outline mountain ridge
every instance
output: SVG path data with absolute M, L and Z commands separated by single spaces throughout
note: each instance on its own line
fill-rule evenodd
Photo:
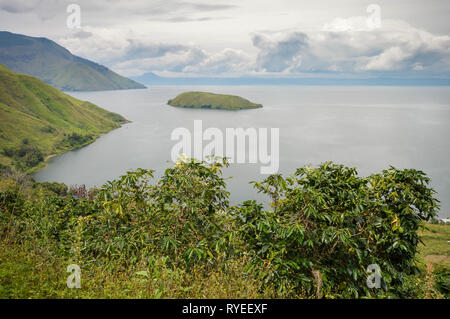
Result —
M 112 71 L 107 67 L 81 57 L 74 55 L 68 50 L 62 46 L 51 40 L 43 37 L 32 37 L 24 35 L 12 33 L 7 31 L 0 31 L 0 64 L 4 65 L 15 72 L 27 74 L 36 77 L 49 84 L 61 90 L 68 91 L 89 91 L 106 90 L 137 89 L 146 88 L 145 86 L 133 80 L 124 77 Z

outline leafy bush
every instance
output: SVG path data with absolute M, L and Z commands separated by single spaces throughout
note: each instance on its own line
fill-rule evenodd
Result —
M 52 134 L 56 132 L 56 129 L 53 127 L 49 125 L 45 125 L 47 126 L 43 126 L 40 130 L 45 133 Z
M 276 283 L 282 292 L 292 288 L 304 290 L 307 295 L 324 294 L 328 296 L 355 297 L 394 293 L 402 286 L 406 275 L 414 274 L 417 270 L 414 264 L 414 258 L 419 240 L 417 231 L 422 221 L 432 219 L 438 208 L 433 189 L 427 187 L 429 180 L 423 172 L 414 170 L 398 170 L 392 167 L 382 172 L 365 178 L 358 177 L 355 169 L 329 163 L 325 163 L 315 170 L 308 167 L 298 169 L 294 176 L 285 179 L 278 175 L 269 176 L 261 183 L 254 184 L 258 190 L 271 196 L 273 200 L 273 210 L 265 212 L 257 202 L 247 202 L 235 213 L 240 225 L 240 233 L 255 257 L 255 268 L 265 280 Z M 377 264 L 382 270 L 383 289 L 369 289 L 366 284 L 367 266 Z
M 88 143 L 92 141 L 93 139 L 93 135 L 82 135 L 74 132 L 72 133 L 67 135 L 61 142 L 59 146 L 65 147 L 69 147 L 80 146 Z
M 68 187 L 64 183 L 52 182 L 40 182 L 35 184 L 32 186 L 36 189 L 40 188 L 45 190 L 49 192 L 53 195 L 62 196 L 66 196 L 68 193 Z
M 25 170 L 28 168 L 35 167 L 45 159 L 41 151 L 34 145 L 30 145 L 28 139 L 24 139 L 22 144 L 16 148 L 4 148 L 3 153 L 4 155 L 14 159 L 16 167 L 21 170 Z
M 399 170 L 392 167 L 381 173 L 359 178 L 356 169 L 326 162 L 317 168 L 304 167 L 297 170 L 293 176 L 271 175 L 261 182 L 254 182 L 255 188 L 272 199 L 270 210 L 256 201 L 247 201 L 237 206 L 229 206 L 229 195 L 221 170 L 229 164 L 224 160 L 215 159 L 209 163 L 188 159 L 178 161 L 174 167 L 167 169 L 159 181 L 153 182 L 153 170 L 138 169 L 107 183 L 100 189 L 90 193 L 83 186 L 69 191 L 60 184 L 40 183 L 28 198 L 15 189 L 0 189 L 0 233 L 15 229 L 13 239 L 19 243 L 36 242 L 39 247 L 49 247 L 55 254 L 85 267 L 92 265 L 106 269 L 147 269 L 157 261 L 164 261 L 164 272 L 196 277 L 191 272 L 202 270 L 202 278 L 220 277 L 242 261 L 240 279 L 256 282 L 260 292 L 271 291 L 270 296 L 346 298 L 365 297 L 415 297 L 424 295 L 421 287 L 427 282 L 419 277 L 414 259 L 419 241 L 418 230 L 422 222 L 433 218 L 439 205 L 424 173 L 416 170 Z M 368 288 L 366 281 L 368 276 L 367 267 L 376 263 L 381 269 L 382 289 Z M 447 277 L 441 276 L 435 280 L 441 292 L 445 289 Z
M 25 200 L 20 192 L 20 188 L 15 185 L 7 189 L 0 190 L 0 216 L 2 219 L 2 221 L 5 221 L 4 217 L 8 214 L 19 214 L 22 212 Z
M 187 162 L 180 162 L 172 168 L 167 169 L 161 180 L 155 185 L 150 185 L 150 180 L 153 176 L 153 171 L 139 169 L 105 185 L 100 191 L 95 200 L 96 206 L 104 208 L 100 214 L 88 217 L 84 226 L 84 233 L 88 238 L 85 250 L 88 256 L 103 256 L 128 263 L 137 261 L 139 257 L 147 259 L 155 255 L 168 256 L 168 263 L 190 265 L 196 262 L 206 262 L 213 263 L 215 257 L 220 253 L 227 253 L 225 236 L 226 226 L 225 210 L 228 205 L 228 193 L 225 189 L 225 181 L 217 174 L 225 163 L 216 162 L 208 166 L 196 161 L 192 160 Z

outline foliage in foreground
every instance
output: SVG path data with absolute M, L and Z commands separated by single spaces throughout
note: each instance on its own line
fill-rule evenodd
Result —
M 68 189 L 48 182 L 25 192 L 15 181 L 3 181 L 0 187 L 0 216 L 1 240 L 14 251 L 30 249 L 36 257 L 62 264 L 77 263 L 86 275 L 90 293 L 83 292 L 76 296 L 92 297 L 93 291 L 100 291 L 110 276 L 120 283 L 118 289 L 126 289 L 122 296 L 149 297 L 241 297 L 245 298 L 276 297 L 306 297 L 347 298 L 370 297 L 425 297 L 426 282 L 417 267 L 415 257 L 420 239 L 418 231 L 423 222 L 434 217 L 438 208 L 433 189 L 428 187 L 429 180 L 422 171 L 390 169 L 368 177 L 358 177 L 356 169 L 324 162 L 319 168 L 302 167 L 291 176 L 271 175 L 263 181 L 254 183 L 255 188 L 271 197 L 270 210 L 255 201 L 247 201 L 237 206 L 230 206 L 222 170 L 228 163 L 224 160 L 209 162 L 180 161 L 157 182 L 152 182 L 153 170 L 138 169 L 89 193 L 85 190 L 77 192 L 77 196 L 66 196 Z M 367 266 L 376 264 L 381 268 L 382 282 L 380 289 L 367 288 Z M 46 296 L 69 297 L 77 293 L 57 294 L 50 289 Z M 13 290 L 0 293 L 9 296 L 20 296 Z M 432 285 L 436 296 L 445 291 Z M 57 286 L 66 284 L 56 276 Z M 0 274 L 0 281 L 12 280 Z M 104 281 L 94 275 L 101 273 Z

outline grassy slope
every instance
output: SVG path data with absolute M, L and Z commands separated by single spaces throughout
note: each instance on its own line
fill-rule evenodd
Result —
M 0 32 L 0 63 L 17 72 L 28 74 L 39 78 L 45 82 L 63 90 L 74 91 L 108 90 L 119 89 L 127 89 L 146 88 L 141 84 L 117 74 L 105 67 L 85 59 L 72 55 L 69 51 L 52 41 L 45 38 L 37 38 L 6 32 Z
M 30 145 L 34 145 L 46 156 L 64 151 L 70 148 L 61 144 L 68 134 L 76 133 L 84 136 L 90 135 L 94 138 L 115 128 L 126 121 L 122 116 L 107 111 L 91 103 L 78 100 L 65 94 L 33 77 L 13 72 L 0 64 L 0 163 L 8 165 L 12 164 L 12 159 L 4 155 L 3 150 L 7 148 L 18 148 L 24 139 L 28 140 Z
M 57 298 L 109 299 L 113 298 L 117 299 L 140 298 L 148 299 L 161 298 L 233 298 L 256 299 L 276 297 L 273 292 L 257 292 L 257 280 L 243 277 L 244 267 L 236 261 L 225 271 L 219 271 L 210 276 L 205 276 L 203 269 L 186 270 L 180 269 L 175 271 L 169 270 L 162 265 L 157 265 L 149 271 L 144 268 L 136 268 L 109 270 L 92 264 L 87 269 L 83 269 L 81 275 L 81 289 L 69 289 L 66 285 L 67 275 L 66 267 L 73 262 L 54 255 L 44 247 L 24 247 L 10 244 L 6 242 L 0 242 L 0 299 Z
M 424 278 L 433 284 L 433 283 L 445 288 L 442 294 L 434 292 L 434 297 L 430 289 L 430 293 L 424 297 L 431 298 L 435 297 L 442 298 L 450 298 L 450 225 L 446 224 L 426 224 L 426 229 L 421 231 L 420 234 L 423 244 L 419 244 L 417 256 L 418 266 L 422 274 L 425 274 Z M 433 277 L 428 274 L 433 272 Z
M 273 298 L 277 296 L 273 291 L 257 292 L 258 282 L 255 278 L 247 278 L 243 276 L 245 260 L 234 262 L 228 271 L 221 271 L 211 276 L 205 276 L 201 270 L 186 271 L 182 269 L 171 271 L 157 265 L 152 269 L 153 273 L 140 274 L 143 269 L 138 268 L 109 270 L 93 265 L 82 271 L 82 289 L 68 289 L 66 285 L 67 274 L 66 267 L 73 262 L 54 255 L 48 247 L 34 247 L 31 242 L 27 247 L 11 244 L 7 239 L 0 241 L 0 298 Z M 421 245 L 417 258 L 420 264 L 428 256 L 445 256 L 446 260 L 436 261 L 431 261 L 436 268 L 443 267 L 448 270 L 450 266 L 449 255 L 450 225 L 439 225 L 425 224 L 430 230 L 422 232 L 423 245 Z
M 440 224 L 427 224 L 427 229 L 420 232 L 422 240 L 425 242 L 419 246 L 418 259 L 421 269 L 425 269 L 427 261 L 433 264 L 435 268 L 440 268 L 446 272 L 450 272 L 450 225 Z
M 93 68 L 88 64 L 77 61 L 65 65 L 48 81 L 53 85 L 67 91 L 76 91 L 93 90 L 91 91 L 110 89 L 108 90 L 129 89 L 144 88 L 143 86 L 135 82 L 130 82 L 130 80 L 119 75 L 106 68 L 101 67 Z
M 210 93 L 204 92 L 186 92 L 179 95 L 175 98 L 168 101 L 168 104 L 172 106 L 190 108 L 201 108 L 222 109 L 233 110 L 246 109 L 259 108 L 263 105 L 251 102 L 238 96 L 219 94 Z

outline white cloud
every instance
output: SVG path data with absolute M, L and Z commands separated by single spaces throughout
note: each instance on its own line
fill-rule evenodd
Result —
M 383 51 L 381 54 L 380 54 L 371 58 L 367 64 L 362 68 L 367 70 L 386 71 L 400 70 L 403 66 L 403 61 L 411 57 L 411 53 L 407 52 L 399 47 L 391 47 Z M 423 71 L 423 65 L 422 68 Z
M 195 75 L 198 76 L 202 75 L 207 76 L 215 75 L 230 76 L 237 76 L 247 73 L 251 66 L 252 61 L 250 57 L 244 53 L 240 51 L 232 49 L 225 49 L 218 53 L 212 53 L 193 46 L 186 47 L 182 50 L 167 51 L 163 55 L 126 61 L 115 64 L 111 67 L 115 70 L 126 75 L 139 75 L 148 72 L 156 72 L 162 74 L 167 74 L 189 76 Z
M 355 17 L 345 18 L 337 18 L 333 19 L 330 23 L 327 23 L 322 27 L 323 31 L 334 32 L 339 32 L 364 31 L 368 31 L 373 30 L 368 22 L 368 17 L 360 16 Z
M 65 6 L 72 1 L 42 0 L 12 1 L 0 0 L 0 18 L 4 23 L 20 25 L 20 28 L 27 28 L 27 23 L 20 20 L 34 16 L 30 23 L 36 24 L 37 18 L 55 17 L 30 27 L 36 30 L 52 29 L 55 33 L 52 38 L 75 54 L 106 65 L 125 75 L 136 75 L 153 71 L 169 74 L 176 73 L 219 76 L 257 74 L 289 76 L 303 74 L 382 73 L 447 74 L 450 70 L 450 37 L 429 32 L 399 20 L 386 19 L 382 14 L 381 29 L 370 28 L 364 5 L 359 9 L 360 15 L 347 18 L 335 18 L 313 28 L 295 22 L 298 17 L 308 18 L 307 11 L 323 20 L 330 15 L 317 10 L 321 5 L 308 4 L 309 11 L 297 2 L 288 6 L 264 0 L 256 2 L 223 1 L 212 5 L 203 0 L 173 1 L 154 0 L 150 1 L 101 0 L 94 2 L 83 0 L 78 1 L 82 9 L 82 28 L 78 30 L 64 28 L 66 16 Z M 353 12 L 357 2 L 348 0 L 349 11 Z M 387 8 L 393 9 L 386 3 L 381 3 L 382 12 L 388 12 Z M 415 3 L 415 10 L 423 7 Z M 273 31 L 272 27 L 284 31 Z
M 42 22 L 55 18 L 59 14 L 65 14 L 67 6 L 74 1 L 69 0 L 13 0 L 15 1 L 7 0 L 0 0 L 0 11 L 4 11 L 8 13 L 20 16 L 24 14 L 31 14 L 35 16 Z
M 125 74 L 136 74 L 136 75 L 151 71 L 163 71 L 182 72 L 186 66 L 198 64 L 206 58 L 206 54 L 203 50 L 193 47 L 186 47 L 185 50 L 168 51 L 164 55 L 151 57 L 132 60 L 128 60 L 124 62 L 120 62 L 113 65 L 113 69 L 117 70 Z
M 69 36 L 59 39 L 58 43 L 67 48 L 74 54 L 110 65 L 119 62 L 150 58 L 161 57 L 168 53 L 184 52 L 190 49 L 190 46 L 186 44 L 175 44 L 154 42 L 149 39 L 142 39 L 132 32 L 126 30 L 120 31 L 113 29 L 105 28 L 85 27 L 80 30 L 75 31 Z
M 425 71 L 439 73 L 449 72 L 450 68 L 450 37 L 445 35 L 436 35 L 413 27 L 404 22 L 385 20 L 381 28 L 369 28 L 366 17 L 353 17 L 348 19 L 338 18 L 327 24 L 318 32 L 303 33 L 298 31 L 286 32 L 278 34 L 254 34 L 252 40 L 254 45 L 260 49 L 257 59 L 257 67 L 261 70 L 266 71 L 295 73 L 306 72 L 357 72 L 372 71 L 395 72 Z
M 248 74 L 261 74 L 292 75 L 308 73 L 355 73 L 392 72 L 437 73 L 441 74 L 450 71 L 450 37 L 445 35 L 436 35 L 413 27 L 403 21 L 384 20 L 381 28 L 372 28 L 368 26 L 366 17 L 352 17 L 347 19 L 338 18 L 324 25 L 321 31 L 305 32 L 298 30 L 278 32 L 265 32 L 253 33 L 250 39 L 258 54 L 252 56 L 241 50 L 227 48 L 214 52 L 209 51 L 196 44 L 182 43 L 163 43 L 144 38 L 130 31 L 119 31 L 105 28 L 85 27 L 58 41 L 76 54 L 106 64 L 125 75 L 137 75 L 154 71 L 203 75 L 236 76 Z
M 301 67 L 303 58 L 308 46 L 308 37 L 306 34 L 299 32 L 292 32 L 287 38 L 282 35 L 275 35 L 275 40 L 269 38 L 261 34 L 254 34 L 252 38 L 253 45 L 259 49 L 261 49 L 256 62 L 257 68 L 270 72 L 277 72 L 288 71 L 299 68 Z
M 188 65 L 183 68 L 182 72 L 199 74 L 204 75 L 211 75 L 215 74 L 228 75 L 241 75 L 247 73 L 252 68 L 253 64 L 252 59 L 245 52 L 228 48 L 216 54 L 206 54 L 204 59 L 203 59 L 196 64 Z
M 240 50 L 226 48 L 218 52 L 210 52 L 194 44 L 164 43 L 155 42 L 150 39 L 137 39 L 135 34 L 123 31 L 119 32 L 104 28 L 85 27 L 80 30 L 73 32 L 70 36 L 60 39 L 58 42 L 75 54 L 107 65 L 119 73 L 130 76 L 156 71 L 165 72 L 207 75 L 217 74 L 224 75 L 241 75 L 247 73 L 254 63 L 252 57 Z

